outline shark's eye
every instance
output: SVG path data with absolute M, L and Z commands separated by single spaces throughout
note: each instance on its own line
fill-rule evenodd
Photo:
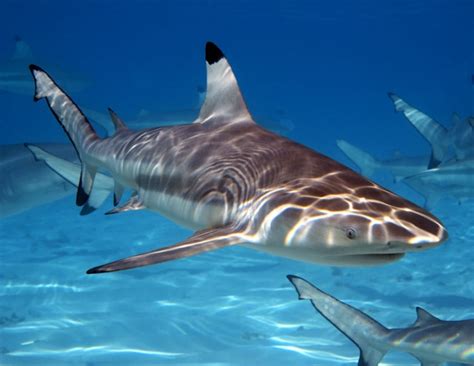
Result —
M 354 228 L 350 227 L 348 228 L 346 228 L 345 233 L 347 238 L 349 239 L 353 239 L 357 236 L 357 232 Z

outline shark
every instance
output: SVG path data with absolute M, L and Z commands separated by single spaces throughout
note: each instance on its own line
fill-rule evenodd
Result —
M 397 95 L 391 92 L 387 94 L 392 101 L 397 112 L 402 112 L 407 119 L 428 142 L 431 146 L 431 156 L 427 169 L 434 168 L 442 163 L 453 159 L 460 160 L 474 158 L 474 117 L 460 118 L 458 114 L 453 113 L 451 126 L 447 128 L 442 124 L 433 118 L 409 104 Z
M 344 140 L 336 140 L 337 145 L 350 160 L 354 162 L 364 176 L 372 178 L 377 170 L 385 170 L 390 172 L 396 182 L 397 182 L 408 176 L 411 176 L 426 170 L 430 160 L 429 156 L 399 156 L 389 159 L 377 159 L 369 153 L 355 146 Z
M 0 63 L 0 91 L 3 91 L 16 94 L 31 95 L 34 86 L 28 71 L 28 65 L 34 62 L 38 62 L 38 58 L 35 57 L 29 44 L 20 37 L 16 35 L 15 40 L 15 45 L 13 53 L 8 59 Z M 87 87 L 89 83 L 85 78 L 79 75 L 76 75 L 56 67 L 53 70 L 61 85 L 73 91 L 80 91 Z
M 109 110 L 116 130 L 112 137 L 100 138 L 82 111 L 45 70 L 35 65 L 29 65 L 35 84 L 34 100 L 44 99 L 76 150 L 81 162 L 80 180 L 76 196 L 76 204 L 81 207 L 88 203 L 95 185 L 94 179 L 98 170 L 107 172 L 114 180 L 114 208 L 107 213 L 112 214 L 145 209 L 155 211 L 196 232 L 182 242 L 94 267 L 88 270 L 89 274 L 112 272 L 175 260 L 234 245 L 244 245 L 254 249 L 294 259 L 333 265 L 372 265 L 389 263 L 400 259 L 408 252 L 415 252 L 434 247 L 445 241 L 449 235 L 440 220 L 422 208 L 361 176 L 343 165 L 305 146 L 267 130 L 256 123 L 249 112 L 231 67 L 223 53 L 213 42 L 207 42 L 205 50 L 207 87 L 205 100 L 195 121 L 189 124 L 132 131 L 114 111 Z M 120 205 L 123 189 L 130 189 L 132 194 L 129 200 Z
M 43 204 L 65 197 L 74 193 L 76 189 L 74 186 L 55 173 L 43 162 L 36 160 L 28 149 L 22 144 L 13 144 L 9 145 L 0 145 L 0 219 L 17 214 L 37 206 Z M 47 149 L 63 159 L 74 161 L 77 157 L 75 150 L 71 145 L 63 144 L 40 144 L 42 148 Z
M 462 364 L 474 365 L 474 319 L 444 321 L 436 317 L 420 307 L 416 307 L 417 319 L 413 324 L 406 328 L 388 329 L 366 314 L 322 291 L 304 279 L 293 275 L 287 275 L 289 280 L 295 288 L 301 300 L 309 300 L 317 311 L 355 344 L 360 350 L 359 366 L 377 366 L 388 351 L 393 350 L 407 352 L 417 358 L 422 366 L 438 366 L 445 362 L 456 362 Z
M 456 199 L 460 204 L 470 199 L 474 199 L 474 158 L 460 161 L 451 161 L 442 164 L 435 168 L 425 170 L 416 174 L 404 178 L 403 182 L 425 197 L 425 207 L 428 209 L 435 207 L 439 200 L 444 197 L 449 196 Z
M 22 144 L 0 145 L 0 219 L 22 213 L 40 205 L 55 201 L 73 194 L 77 189 L 81 170 L 75 150 L 70 144 L 42 143 L 44 144 Z M 84 206 L 81 211 L 82 215 L 90 213 L 102 205 L 104 201 L 113 191 L 113 179 L 99 172 L 99 177 L 96 194 L 89 204 Z

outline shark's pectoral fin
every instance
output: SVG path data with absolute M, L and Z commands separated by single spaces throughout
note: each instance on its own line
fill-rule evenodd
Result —
M 115 180 L 114 191 L 114 206 L 116 206 L 119 204 L 124 191 L 124 186 L 119 183 L 116 181 Z
M 119 207 L 115 207 L 115 208 L 105 213 L 107 215 L 115 214 L 128 211 L 134 211 L 144 209 L 145 207 L 140 199 L 136 193 L 132 195 L 132 196 L 125 204 Z M 114 194 L 114 206 L 116 202 L 118 203 L 116 194 Z
M 91 274 L 118 271 L 155 264 L 191 256 L 204 252 L 214 250 L 244 242 L 245 240 L 242 234 L 236 231 L 234 226 L 227 226 L 218 228 L 202 230 L 197 232 L 187 240 L 177 244 L 123 259 L 93 268 L 88 270 L 87 273 Z

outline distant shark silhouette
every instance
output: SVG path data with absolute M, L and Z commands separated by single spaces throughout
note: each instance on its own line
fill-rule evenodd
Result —
M 15 38 L 15 48 L 12 56 L 7 60 L 0 62 L 0 91 L 18 94 L 30 95 L 34 89 L 34 85 L 31 80 L 31 77 L 28 71 L 28 65 L 40 61 L 37 57 L 34 56 L 29 45 L 17 35 Z M 84 78 L 64 71 L 58 68 L 51 68 L 51 70 L 56 76 L 60 85 L 72 91 L 80 91 L 86 87 L 89 83 Z
M 474 159 L 459 161 L 451 161 L 440 165 L 435 168 L 429 169 L 407 177 L 402 180 L 407 184 L 422 195 L 425 199 L 425 207 L 432 210 L 441 198 L 449 196 L 457 200 L 460 204 L 466 201 L 474 198 Z
M 337 146 L 344 152 L 346 156 L 356 164 L 364 176 L 372 178 L 377 170 L 386 170 L 391 173 L 395 181 L 398 181 L 404 178 L 421 172 L 427 169 L 430 159 L 428 155 L 425 157 L 421 156 L 409 157 L 398 156 L 390 159 L 377 159 L 370 154 L 344 140 L 337 140 Z
M 347 304 L 342 302 L 320 290 L 309 282 L 296 276 L 288 275 L 288 279 L 292 283 L 299 295 L 300 300 L 309 299 L 317 311 L 355 344 L 360 350 L 359 366 L 377 366 L 388 351 L 393 350 L 408 352 L 418 359 L 422 366 L 438 366 L 445 362 L 458 362 L 464 364 L 474 365 L 474 319 L 455 321 L 444 321 L 435 317 L 422 308 L 417 307 L 417 319 L 414 324 L 406 328 L 388 329 L 367 315 Z
M 407 103 L 402 99 L 393 93 L 388 93 L 389 97 L 393 101 L 396 111 L 402 112 L 407 119 L 430 144 L 432 152 L 430 161 L 427 167 L 429 169 L 434 168 L 443 162 L 449 161 L 453 158 L 460 160 L 470 158 L 474 158 L 474 121 L 473 116 L 463 120 L 457 114 L 453 114 L 451 128 L 447 128 L 428 115 Z M 454 156 L 450 153 L 454 150 Z
M 194 235 L 180 243 L 90 269 L 88 273 L 112 272 L 173 260 L 237 244 L 244 244 L 256 249 L 300 260 L 337 265 L 358 265 L 381 264 L 398 260 L 407 252 L 431 248 L 447 239 L 447 232 L 441 223 L 427 211 L 373 183 L 335 161 L 304 146 L 277 135 L 257 125 L 250 115 L 232 71 L 224 55 L 214 44 L 209 42 L 206 46 L 207 80 L 206 98 L 197 118 L 192 124 L 143 130 L 135 132 L 128 129 L 123 121 L 111 110 L 111 117 L 117 131 L 111 138 L 101 139 L 77 106 L 40 67 L 31 65 L 30 69 L 36 84 L 35 101 L 44 98 L 78 152 L 82 166 L 76 202 L 80 206 L 87 204 L 94 190 L 97 169 L 108 171 L 115 181 L 114 203 L 118 204 L 125 187 L 131 188 L 134 193 L 131 200 L 109 212 L 115 213 L 146 208 L 157 211 L 185 226 L 199 230 Z

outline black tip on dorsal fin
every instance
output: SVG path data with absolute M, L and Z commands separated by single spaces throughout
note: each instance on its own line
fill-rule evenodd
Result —
M 219 61 L 223 58 L 225 58 L 224 54 L 222 52 L 215 44 L 211 42 L 207 42 L 206 45 L 206 62 L 210 65 L 211 65 Z
M 22 39 L 19 35 L 15 35 L 14 37 L 14 41 L 17 42 L 23 41 L 22 40 Z

